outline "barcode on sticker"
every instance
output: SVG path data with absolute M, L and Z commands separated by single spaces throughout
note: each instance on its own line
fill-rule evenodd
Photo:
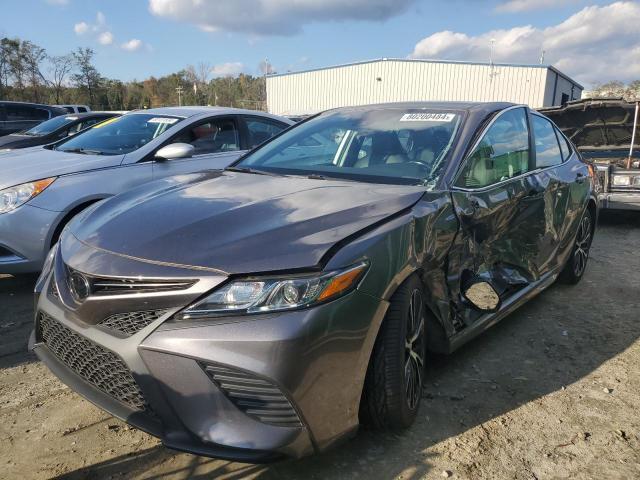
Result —
M 402 116 L 400 120 L 402 122 L 451 122 L 455 118 L 455 114 L 451 113 L 410 113 Z
M 167 124 L 173 124 L 175 123 L 179 120 L 174 118 L 159 117 L 155 117 L 148 120 L 148 123 Z

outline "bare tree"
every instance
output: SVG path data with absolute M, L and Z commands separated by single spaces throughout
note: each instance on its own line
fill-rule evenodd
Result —
M 78 72 L 72 76 L 74 82 L 79 89 L 86 91 L 89 99 L 89 103 L 95 106 L 95 99 L 96 91 L 101 86 L 103 79 L 93 64 L 93 57 L 95 53 L 91 48 L 79 48 L 71 55 L 73 55 L 75 63 L 78 69 Z
M 56 104 L 60 104 L 63 90 L 65 86 L 65 83 L 69 74 L 72 70 L 74 66 L 74 60 L 73 55 L 70 54 L 66 55 L 49 57 L 50 71 L 52 77 L 51 84 L 54 91 L 55 101 Z
M 42 72 L 41 68 L 47 57 L 45 49 L 29 41 L 23 41 L 21 48 L 21 54 L 25 75 L 33 92 L 33 98 L 35 102 L 41 102 L 41 88 L 45 86 L 47 82 Z

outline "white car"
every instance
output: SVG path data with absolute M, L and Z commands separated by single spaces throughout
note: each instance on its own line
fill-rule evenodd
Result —
M 90 112 L 91 110 L 90 106 L 84 105 L 54 105 L 56 106 L 64 109 L 69 113 L 83 113 Z

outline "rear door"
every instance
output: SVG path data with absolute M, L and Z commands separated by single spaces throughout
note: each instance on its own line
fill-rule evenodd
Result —
M 153 173 L 155 179 L 173 175 L 189 173 L 210 169 L 220 169 L 226 167 L 241 155 L 243 147 L 238 120 L 237 116 L 218 116 L 202 120 L 187 127 L 171 139 L 168 143 L 187 143 L 193 145 L 195 149 L 194 155 L 190 158 L 167 160 L 154 160 Z
M 540 194 L 544 203 L 544 229 L 541 233 L 536 258 L 536 267 L 541 275 L 551 271 L 558 267 L 558 252 L 567 236 L 566 227 L 566 217 L 570 201 L 570 185 L 574 178 L 566 172 L 567 167 L 565 163 L 570 159 L 572 152 L 568 147 L 566 141 L 557 129 L 547 118 L 532 112 L 530 117 L 534 143 L 535 177 L 540 188 Z
M 492 120 L 463 164 L 452 187 L 452 197 L 456 213 L 460 223 L 460 230 L 450 254 L 449 275 L 450 287 L 459 306 L 459 312 L 465 323 L 473 323 L 481 314 L 465 307 L 460 293 L 471 279 L 479 277 L 491 282 L 503 301 L 542 276 L 538 264 L 541 246 L 546 232 L 545 187 L 536 176 L 528 109 L 524 107 L 514 107 L 501 112 Z

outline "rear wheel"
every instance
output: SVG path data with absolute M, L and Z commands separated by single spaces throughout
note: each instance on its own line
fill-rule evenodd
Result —
M 376 428 L 399 429 L 408 427 L 414 422 L 420 403 L 424 378 L 424 361 L 426 352 L 424 291 L 421 282 L 416 276 L 412 276 L 400 286 L 391 299 L 391 303 L 376 340 L 366 377 L 361 406 L 361 419 Z
M 588 208 L 580 222 L 580 223 L 573 248 L 570 257 L 561 273 L 560 278 L 563 283 L 576 284 L 582 279 L 587 266 L 593 236 L 594 226 L 594 219 L 591 211 Z

